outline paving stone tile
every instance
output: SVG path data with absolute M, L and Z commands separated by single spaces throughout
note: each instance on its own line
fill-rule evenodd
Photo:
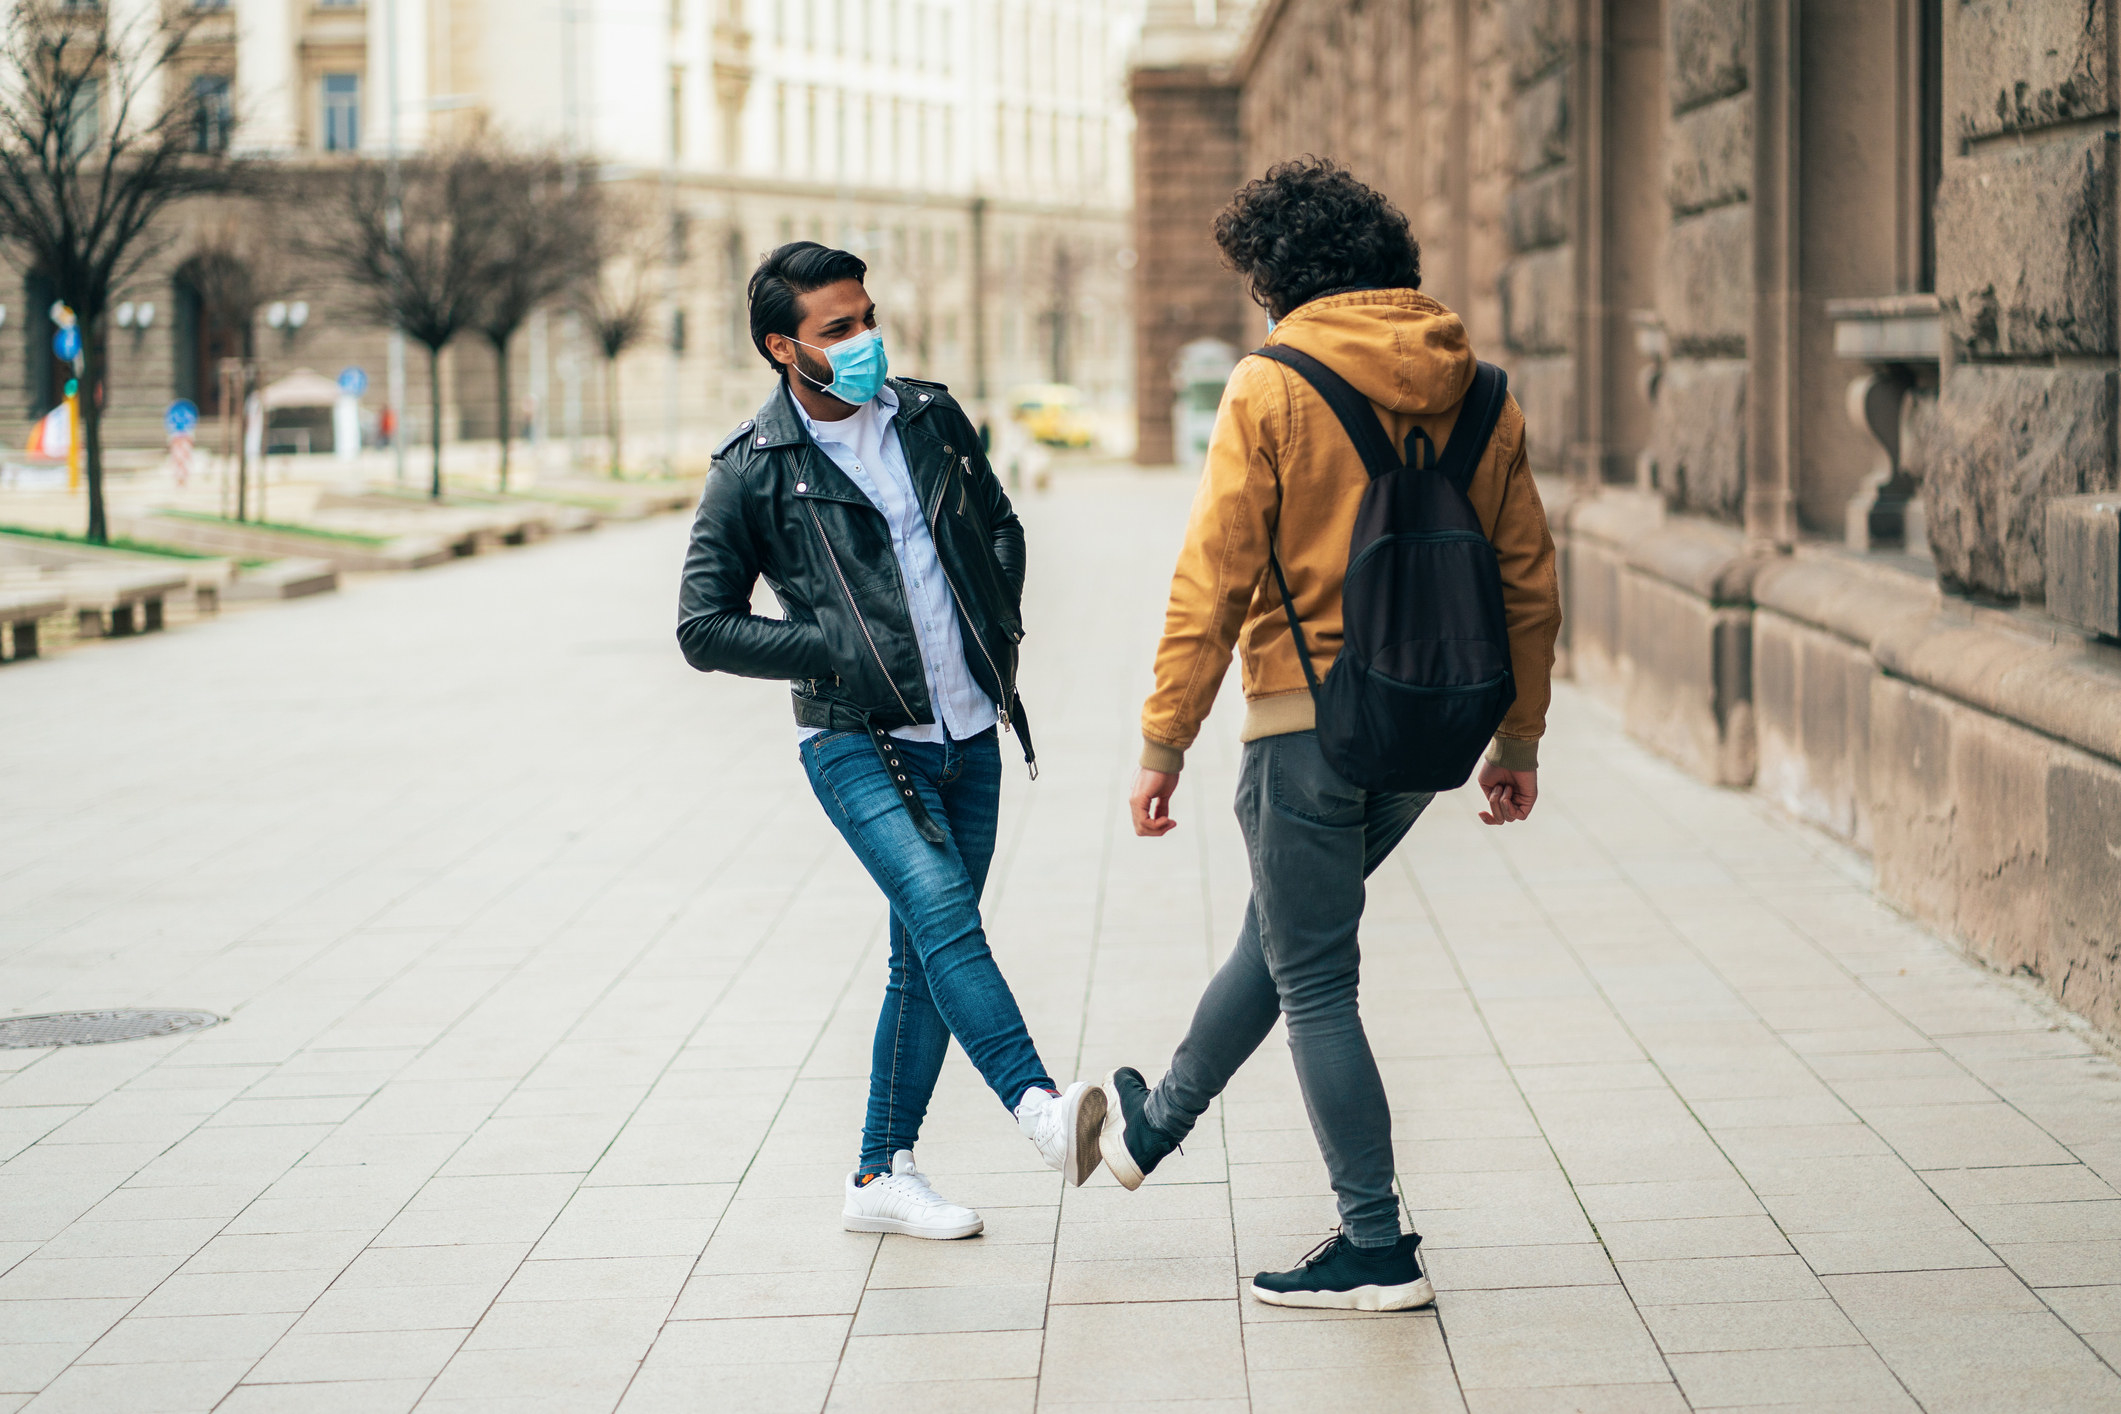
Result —
M 1618 1282 L 1611 1259 L 1598 1243 L 1431 1249 L 1425 1244 L 1419 1253 L 1438 1291 L 1591 1285 Z
M 62 1372 L 33 1401 L 40 1411 L 53 1411 L 57 1414 L 186 1414 L 214 1409 L 245 1374 L 247 1361 L 206 1361 L 126 1365 L 75 1365 Z
M 1615 1266 L 1630 1295 L 1641 1306 L 1721 1302 L 1814 1299 L 1824 1294 L 1816 1276 L 1801 1258 L 1771 1256 L 1625 1262 Z
M 266 1354 L 295 1321 L 291 1314 L 272 1315 L 136 1317 L 121 1320 L 79 1358 L 85 1364 L 139 1364 L 172 1362 L 254 1360 Z
M 836 1366 L 832 1360 L 716 1367 L 644 1364 L 627 1388 L 618 1408 L 622 1414 L 697 1414 L 706 1408 L 735 1414 L 814 1414 L 823 1407 L 833 1384 Z
M 340 1275 L 330 1268 L 304 1271 L 248 1273 L 176 1274 L 160 1284 L 135 1307 L 134 1314 L 143 1316 L 234 1315 L 302 1312 Z
M 2001 1257 L 1972 1233 L 1962 1229 L 1926 1227 L 1916 1228 L 1792 1234 L 1790 1240 L 1814 1271 L 1825 1274 L 1953 1269 L 2001 1265 Z
M 287 1383 L 430 1378 L 438 1374 L 459 1348 L 466 1334 L 461 1330 L 403 1330 L 383 1332 L 288 1334 L 243 1376 L 254 1383 Z
M 1668 1381 L 1659 1383 L 1521 1388 L 1468 1389 L 1464 1401 L 1469 1414 L 1687 1414 L 1688 1406 L 1677 1386 Z
M 467 1329 L 479 1323 L 501 1289 L 502 1279 L 497 1277 L 485 1283 L 394 1287 L 372 1286 L 335 1286 L 323 1292 L 303 1311 L 296 1326 L 297 1332 L 322 1334 L 431 1329 Z
M 408 1414 L 429 1386 L 426 1380 L 381 1380 L 320 1383 L 238 1385 L 217 1408 L 217 1414 Z
M 1601 1224 L 1635 1220 L 1744 1217 L 1761 1213 L 1763 1205 L 1746 1183 L 1734 1177 L 1668 1182 L 1631 1182 L 1577 1185 L 1574 1193 L 1593 1222 Z
M 1235 1300 L 1056 1306 L 1049 1313 L 1041 1372 L 1041 1400 L 1060 1404 L 1110 1401 L 1114 1384 L 1122 1382 L 1129 1397 L 1143 1400 L 1242 1398 L 1246 1392 L 1243 1348 Z
M 1819 1346 L 1864 1344 L 1864 1338 L 1831 1299 L 1715 1302 L 1668 1306 L 1641 1305 L 1640 1312 L 1659 1345 L 1668 1355 L 1719 1351 L 1800 1350 Z
M 1248 1326 L 1244 1336 L 1245 1362 L 1254 1379 L 1263 1371 L 1377 1368 L 1404 1365 L 1449 1365 L 1450 1359 L 1441 1330 L 1433 1317 L 1383 1312 L 1379 1319 L 1362 1321 L 1293 1322 Z
M 1035 1331 L 853 1336 L 847 1339 L 835 1385 L 889 1385 L 930 1380 L 937 1370 L 949 1369 L 962 1380 L 1036 1378 L 1040 1371 L 1041 1333 Z
M 1201 1258 L 1151 1258 L 1053 1262 L 1048 1300 L 1051 1305 L 1208 1300 L 1228 1299 L 1239 1279 L 1230 1258 L 1209 1257 Z
M 661 1298 L 601 1299 L 502 1302 L 485 1311 L 463 1345 L 464 1350 L 493 1350 L 582 1348 L 639 1356 L 645 1353 L 671 1310 L 670 1301 Z
M 1670 1366 L 1683 1392 L 1696 1409 L 1786 1405 L 1806 1408 L 1853 1407 L 1914 1410 L 1920 1407 L 1908 1396 L 1882 1359 L 1866 1345 L 1809 1348 L 1797 1359 L 1782 1351 L 1742 1351 L 1671 1355 Z
M 562 1408 L 607 1408 L 616 1404 L 640 1367 L 635 1355 L 576 1347 L 561 1349 L 463 1350 L 452 1358 L 420 1403 L 448 1413 L 471 1408 L 535 1403 Z
M 1037 1329 L 1045 1324 L 1046 1282 L 996 1286 L 933 1286 L 872 1289 L 865 1294 L 852 1326 L 855 1335 L 887 1335 Z
M 720 1319 L 747 1317 L 851 1315 L 858 1307 L 863 1291 L 863 1271 L 849 1271 L 720 1274 L 699 1272 L 687 1280 L 670 1315 L 673 1320 Z
M 1663 1362 L 1627 1295 L 1617 1286 L 1582 1286 L 1558 1289 L 1463 1291 L 1452 1296 L 1448 1317 L 1452 1357 L 1464 1389 L 1591 1383 L 1598 1384 L 1656 1383 L 1665 1375 Z
M 2010 1266 L 2028 1285 L 2036 1287 L 2114 1284 L 2121 1279 L 2121 1241 L 1995 1244 L 1992 1249 L 1996 1256 Z
M 1602 1222 L 1597 1233 L 1614 1260 L 1621 1262 L 1678 1258 L 1703 1258 L 1769 1256 L 1790 1252 L 1790 1245 L 1772 1219 L 1765 1217 L 1720 1217 Z

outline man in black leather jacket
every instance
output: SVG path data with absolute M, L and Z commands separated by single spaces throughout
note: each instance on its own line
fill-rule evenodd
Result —
M 771 252 L 752 277 L 749 294 L 753 342 L 782 380 L 765 404 L 717 450 L 693 528 L 681 589 L 679 643 L 694 668 L 791 681 L 802 763 L 819 800 L 891 906 L 889 978 L 873 1049 L 870 1095 L 858 1166 L 845 1183 L 844 1227 L 946 1239 L 981 1231 L 979 1214 L 942 1199 L 914 1167 L 911 1152 L 952 1035 L 1048 1162 L 1078 1185 L 1098 1165 L 1103 1093 L 1078 1081 L 1062 1093 L 1046 1073 L 988 945 L 977 905 L 995 843 L 1000 767 L 996 730 L 1015 730 L 1029 764 L 1034 759 L 1015 684 L 1024 564 L 1024 533 L 966 415 L 941 384 L 891 378 L 859 257 L 800 241 Z M 751 613 L 751 593 L 764 577 L 784 612 L 779 620 Z

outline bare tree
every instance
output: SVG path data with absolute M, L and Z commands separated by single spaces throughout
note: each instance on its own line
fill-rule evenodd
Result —
M 173 234 L 157 220 L 175 201 L 235 186 L 242 171 L 225 156 L 229 124 L 225 109 L 202 115 L 189 93 L 168 102 L 173 62 L 197 21 L 195 11 L 174 5 L 146 6 L 137 20 L 115 27 L 102 8 L 16 0 L 5 9 L 6 35 L 0 39 L 0 239 L 27 271 L 44 275 L 76 317 L 82 336 L 79 409 L 89 507 L 87 537 L 107 541 L 101 434 L 106 315 L 116 292 L 167 246 Z
M 606 410 L 610 441 L 610 476 L 622 475 L 622 427 L 618 380 L 618 358 L 647 334 L 656 296 L 655 266 L 665 256 L 668 239 L 667 216 L 645 202 L 618 200 L 606 197 L 597 227 L 599 260 L 594 274 L 577 289 L 576 302 L 603 357 Z
M 599 188 L 561 157 L 545 154 L 497 156 L 489 168 L 498 230 L 476 324 L 495 354 L 500 450 L 500 486 L 505 492 L 509 476 L 513 415 L 509 357 L 511 342 L 535 309 L 594 278 L 598 254 L 597 224 Z
M 356 305 L 376 322 L 398 328 L 429 352 L 432 457 L 431 498 L 442 496 L 442 403 L 439 358 L 451 341 L 478 320 L 492 279 L 502 217 L 494 202 L 496 159 L 483 148 L 465 146 L 402 162 L 395 185 L 386 164 L 365 161 L 334 171 L 330 191 L 311 206 L 316 215 L 302 241 L 305 248 L 334 269 L 354 291 Z
M 247 517 L 248 439 L 241 433 L 251 381 L 254 377 L 256 314 L 284 280 L 284 265 L 279 248 L 262 235 L 268 224 L 263 212 L 254 208 L 221 219 L 201 232 L 179 273 L 198 295 L 202 305 L 224 325 L 240 331 L 245 374 L 237 393 L 237 406 L 223 412 L 236 420 L 237 475 L 235 513 L 239 521 Z M 218 370 L 201 370 L 202 376 L 219 376 Z

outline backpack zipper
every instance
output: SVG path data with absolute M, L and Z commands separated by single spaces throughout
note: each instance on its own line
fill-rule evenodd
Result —
M 895 681 L 851 592 L 851 587 L 845 577 L 813 506 L 805 501 L 805 508 L 819 536 L 835 575 L 880 668 L 910 721 L 915 716 Z

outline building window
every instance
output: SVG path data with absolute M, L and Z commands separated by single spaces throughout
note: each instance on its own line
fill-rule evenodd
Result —
M 360 75 L 341 73 L 324 75 L 322 81 L 322 106 L 321 145 L 325 151 L 352 151 L 358 147 L 360 139 Z
M 98 78 L 88 77 L 79 80 L 73 91 L 64 122 L 63 140 L 70 154 L 76 157 L 84 156 L 94 147 L 100 136 L 101 83 Z
M 215 154 L 227 151 L 233 123 L 230 79 L 220 75 L 202 75 L 194 78 L 191 84 L 192 122 L 192 150 L 197 153 Z

